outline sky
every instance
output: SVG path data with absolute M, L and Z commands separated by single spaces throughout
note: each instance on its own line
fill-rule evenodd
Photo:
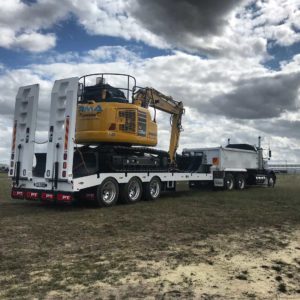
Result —
M 179 151 L 189 147 L 206 147 L 226 145 L 228 137 L 234 143 L 257 144 L 257 138 L 261 135 L 263 147 L 272 149 L 272 162 L 300 163 L 300 0 L 150 0 L 25 0 L 0 0 L 0 163 L 9 161 L 15 98 L 19 86 L 40 83 L 40 95 L 36 141 L 44 141 L 47 137 L 51 88 L 55 80 L 92 73 L 110 72 L 130 74 L 135 77 L 139 86 L 150 86 L 184 103 L 186 110 L 184 117 Z M 168 149 L 170 127 L 169 118 L 159 113 L 157 120 L 159 128 L 159 148 Z

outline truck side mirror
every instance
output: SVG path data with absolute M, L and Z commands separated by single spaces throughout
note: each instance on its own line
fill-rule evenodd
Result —
M 269 158 L 273 157 L 272 156 L 272 152 L 273 151 L 269 150 Z

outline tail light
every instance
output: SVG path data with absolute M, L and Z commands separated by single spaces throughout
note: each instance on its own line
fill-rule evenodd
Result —
M 18 190 L 14 190 L 14 188 L 11 192 L 11 198 L 18 199 L 23 199 L 24 197 L 24 193 L 25 195 L 24 191 Z
M 73 198 L 71 194 L 66 194 L 58 193 L 57 196 L 57 201 L 68 202 L 70 202 L 74 199 Z
M 55 199 L 55 195 L 51 193 L 43 192 L 41 195 L 41 199 L 45 201 L 50 200 L 50 201 Z
M 31 200 L 35 200 L 39 199 L 39 193 L 37 192 L 28 191 L 27 193 L 26 191 L 26 199 Z

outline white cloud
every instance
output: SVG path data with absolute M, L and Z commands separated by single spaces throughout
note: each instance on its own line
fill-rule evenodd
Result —
M 41 52 L 45 51 L 54 47 L 56 43 L 56 37 L 52 34 L 41 34 L 34 32 L 32 33 L 24 33 L 16 37 L 15 43 L 14 44 L 18 47 L 20 47 L 26 49 L 31 52 Z
M 129 40 L 141 41 L 149 45 L 160 48 L 175 48 L 221 57 L 226 56 L 232 58 L 239 57 L 252 57 L 258 60 L 268 59 L 267 48 L 267 41 L 271 40 L 275 43 L 285 46 L 293 44 L 300 40 L 300 32 L 295 29 L 300 27 L 299 0 L 273 0 L 267 1 L 257 0 L 231 1 L 228 5 L 214 0 L 213 5 L 224 7 L 214 12 L 212 18 L 205 18 L 205 14 L 201 13 L 203 9 L 199 9 L 194 13 L 190 8 L 206 5 L 211 5 L 209 1 L 203 1 L 203 5 L 193 0 L 184 0 L 188 4 L 176 8 L 186 7 L 191 14 L 190 19 L 183 13 L 175 21 L 171 18 L 165 19 L 160 17 L 162 8 L 169 15 L 170 7 L 164 7 L 165 3 L 172 5 L 170 1 L 162 2 L 157 13 L 155 9 L 156 3 L 146 2 L 148 10 L 141 8 L 138 15 L 135 8 L 140 6 L 136 0 L 93 0 L 85 1 L 84 6 L 81 0 L 65 0 L 59 1 L 39 0 L 35 3 L 27 5 L 18 0 L 0 0 L 1 9 L 0 22 L 0 46 L 12 49 L 16 47 L 35 52 L 47 51 L 55 46 L 55 35 L 42 33 L 43 29 L 53 30 L 53 26 L 73 15 L 79 24 L 91 35 L 103 35 L 119 37 Z M 196 25 L 204 22 L 201 27 Z M 178 33 L 178 28 L 183 31 Z
M 250 34 L 273 41 L 280 46 L 289 46 L 300 41 L 300 32 L 299 34 L 300 24 L 299 20 L 300 14 L 299 10 L 300 8 L 300 4 L 298 0 L 271 0 L 267 1 L 260 0 L 256 1 L 252 1 L 256 8 L 251 14 L 251 10 L 244 10 L 241 16 L 244 23 L 248 25 L 246 27 Z
M 101 62 L 116 61 L 134 61 L 138 59 L 139 58 L 138 53 L 130 50 L 125 47 L 119 46 L 103 46 L 101 47 L 97 47 L 99 48 L 93 50 L 89 50 L 86 57 L 84 58 L 86 62 L 93 62 L 97 61 Z

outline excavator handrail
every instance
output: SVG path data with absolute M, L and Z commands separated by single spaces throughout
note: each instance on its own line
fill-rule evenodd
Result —
M 114 87 L 118 89 L 127 91 L 127 99 L 130 100 L 129 98 L 129 94 L 130 92 L 133 94 L 136 88 L 136 78 L 128 74 L 120 73 L 112 73 L 108 72 L 106 73 L 93 73 L 81 76 L 79 79 L 79 83 L 83 78 L 83 90 L 86 86 L 86 78 L 89 77 L 96 76 L 100 76 L 103 78 L 108 75 L 109 76 L 122 76 L 127 77 L 127 88 L 119 87 Z M 132 88 L 130 88 L 130 79 L 133 80 Z

